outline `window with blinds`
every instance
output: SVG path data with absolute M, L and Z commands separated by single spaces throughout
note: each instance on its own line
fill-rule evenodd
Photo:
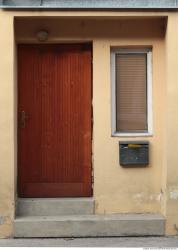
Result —
M 115 95 L 114 100 L 115 98 L 115 133 L 147 133 L 149 129 L 148 126 L 148 63 L 148 52 L 129 52 L 128 50 L 125 52 L 115 52 L 113 57 L 114 63 L 114 77 L 115 85 L 114 89 Z

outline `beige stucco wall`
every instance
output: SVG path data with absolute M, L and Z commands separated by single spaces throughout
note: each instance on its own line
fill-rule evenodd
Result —
M 177 211 L 176 213 L 178 185 L 176 172 L 178 145 L 176 145 L 178 129 L 178 119 L 175 114 L 178 97 L 178 89 L 176 85 L 177 63 L 173 59 L 178 50 L 178 40 L 175 44 L 175 22 L 178 18 L 178 13 L 127 12 L 51 12 L 12 12 L 0 11 L 0 53 L 1 57 L 0 64 L 0 82 L 1 86 L 0 99 L 0 112 L 1 116 L 0 125 L 0 168 L 1 172 L 0 179 L 0 238 L 12 235 L 12 225 L 15 208 L 14 203 L 14 198 L 16 194 L 16 148 L 16 60 L 14 42 L 14 32 L 13 27 L 15 27 L 15 39 L 17 43 L 23 42 L 36 43 L 36 32 L 44 28 L 49 30 L 49 42 L 62 42 L 93 41 L 93 109 L 94 117 L 93 140 L 94 195 L 96 203 L 95 213 L 163 213 L 167 218 L 167 234 L 176 234 L 174 227 L 176 221 Z M 111 92 L 110 69 L 110 49 L 112 47 L 152 47 L 153 57 L 153 136 L 137 138 L 120 138 L 111 136 Z M 132 168 L 126 169 L 119 166 L 118 145 L 119 140 L 133 140 L 148 140 L 150 144 L 150 165 L 146 168 Z M 156 17 L 168 16 L 168 27 L 166 32 L 166 19 Z M 16 18 L 21 16 L 37 17 L 33 19 Z
M 162 191 L 161 183 L 163 163 L 163 156 L 162 154 L 164 143 L 163 137 L 164 131 L 165 80 L 164 75 L 165 71 L 164 48 L 164 40 L 158 33 L 154 36 L 142 34 L 143 30 L 136 25 L 134 30 L 138 28 L 141 33 L 137 36 L 132 36 L 128 38 L 125 34 L 120 38 L 96 40 L 94 43 L 94 118 L 95 123 L 94 130 L 94 162 L 95 184 L 95 194 L 97 207 L 96 211 L 99 213 L 125 213 L 160 212 L 161 207 Z M 110 46 L 118 46 L 123 47 L 128 46 L 141 46 L 145 47 L 149 46 L 153 46 L 153 103 L 153 137 L 131 137 L 127 138 L 115 137 L 111 137 L 111 106 L 110 61 Z M 150 144 L 150 166 L 146 168 L 123 168 L 119 166 L 119 157 L 118 140 L 139 140 L 149 140 Z M 143 26 L 148 31 L 150 25 L 145 23 Z M 159 26 L 154 25 L 159 31 Z M 125 31 L 128 35 L 126 26 Z
M 94 179 L 94 194 L 96 206 L 96 213 L 118 213 L 133 212 L 137 213 L 144 212 L 160 212 L 162 193 L 161 188 L 161 183 L 163 163 L 163 158 L 162 154 L 164 141 L 163 142 L 164 125 L 165 85 L 165 62 L 164 55 L 165 51 L 164 44 L 164 28 L 165 20 L 161 19 L 150 19 L 146 18 L 141 20 L 137 19 L 119 20 L 88 20 L 76 19 L 67 20 L 54 18 L 54 19 L 35 19 L 16 19 L 16 40 L 19 42 L 37 42 L 35 34 L 39 30 L 43 28 L 48 30 L 50 35 L 48 42 L 55 42 L 84 40 L 93 41 L 93 109 L 94 113 L 93 142 L 93 157 Z M 111 137 L 111 102 L 110 59 L 110 49 L 117 46 L 120 47 L 153 47 L 153 101 L 154 105 L 153 120 L 153 136 L 149 137 L 141 137 L 142 140 L 149 140 L 151 143 L 150 167 L 146 168 L 123 169 L 119 166 L 118 151 L 118 141 L 126 139 L 141 139 L 139 138 L 127 138 Z M 159 120 L 155 118 L 159 116 Z
M 0 178 L 0 237 L 6 237 L 11 236 L 12 232 L 13 219 L 14 215 L 14 205 L 15 207 L 14 198 L 15 187 L 14 183 L 15 155 L 15 141 L 14 124 L 15 120 L 14 111 L 14 39 L 13 22 L 13 18 L 11 18 L 7 15 L 3 15 L 2 16 L 0 12 L 0 49 L 1 56 L 0 57 L 0 84 L 1 88 L 0 95 L 0 115 L 2 118 L 0 122 L 0 173 L 1 171 Z
M 177 141 L 178 135 L 178 118 L 177 114 L 178 100 L 178 70 L 177 72 L 178 64 L 177 60 L 178 52 L 178 38 L 177 33 L 178 13 L 173 13 L 169 18 L 167 27 L 166 40 L 166 46 L 167 80 L 167 107 L 166 111 L 167 116 L 166 131 L 166 149 L 167 165 L 166 192 L 167 196 L 166 207 L 166 212 L 167 224 L 166 228 L 167 230 L 167 234 L 175 233 L 176 235 L 178 232 L 178 172 L 178 153 L 177 155 L 178 149 Z

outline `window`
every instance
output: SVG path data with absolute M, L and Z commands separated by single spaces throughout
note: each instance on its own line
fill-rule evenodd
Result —
M 112 85 L 112 134 L 122 136 L 129 136 L 133 135 L 137 136 L 150 135 L 152 132 L 152 105 L 151 90 L 152 86 L 151 79 L 151 51 L 147 49 L 143 50 L 134 50 L 124 49 L 120 50 L 113 49 L 111 52 L 111 63 Z

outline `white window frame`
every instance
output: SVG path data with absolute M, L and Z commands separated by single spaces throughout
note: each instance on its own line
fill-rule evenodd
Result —
M 148 136 L 152 136 L 153 134 L 152 107 L 152 53 L 151 49 L 124 49 L 112 48 L 111 51 L 111 120 L 112 136 L 127 137 L 127 136 L 132 137 L 143 136 L 141 137 Z M 115 75 L 116 69 L 116 63 L 115 65 L 116 60 L 115 59 L 117 54 L 126 54 L 124 53 L 131 54 L 135 53 L 142 54 L 147 54 L 147 119 L 148 131 L 144 132 L 127 132 L 129 133 L 124 132 L 120 132 L 116 131 L 116 73 Z

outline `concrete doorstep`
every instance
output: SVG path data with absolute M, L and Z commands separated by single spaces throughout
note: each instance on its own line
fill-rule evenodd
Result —
M 164 235 L 165 220 L 164 217 L 159 214 L 121 214 L 99 215 L 77 215 L 55 216 L 25 216 L 17 217 L 15 221 L 14 230 L 15 234 L 14 236 L 19 238 L 24 237 L 90 237 L 115 236 L 154 236 L 159 236 Z
M 169 247 L 178 247 L 178 238 L 177 236 L 175 237 L 120 237 L 88 238 L 60 238 L 37 239 L 39 238 L 33 239 L 1 239 L 0 242 L 0 247 L 162 247 L 160 248 Z
M 93 214 L 94 212 L 94 199 L 92 198 L 59 198 L 61 199 L 55 198 L 19 198 L 18 201 L 17 212 L 17 216 L 50 216 L 71 215 L 76 215 Z

